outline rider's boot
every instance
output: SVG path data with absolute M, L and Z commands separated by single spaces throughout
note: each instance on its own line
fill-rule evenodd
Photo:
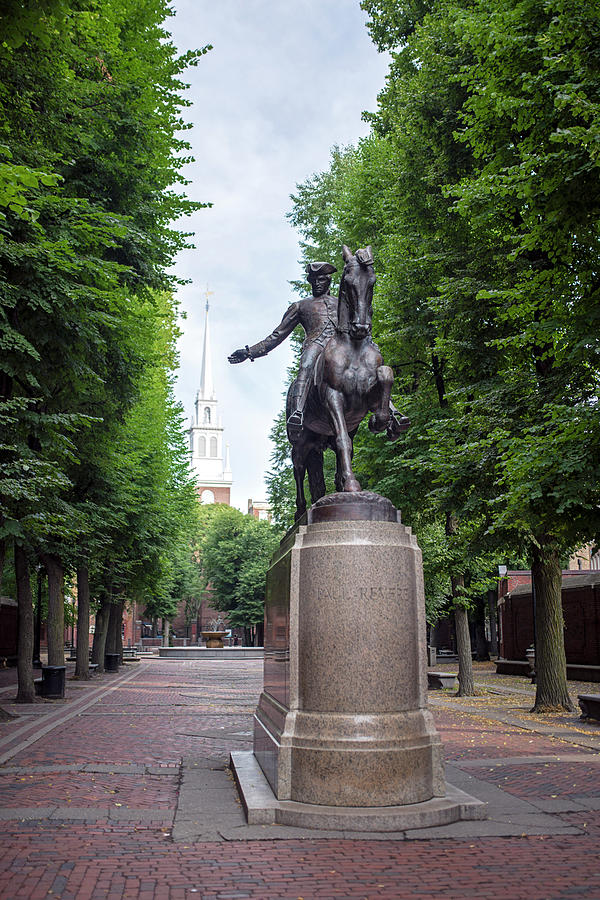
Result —
M 295 408 L 287 420 L 287 428 L 288 436 L 291 442 L 297 441 L 301 433 L 304 421 L 304 410 L 310 386 L 310 382 L 308 378 L 302 376 L 302 372 L 296 379 L 294 404 L 295 402 Z

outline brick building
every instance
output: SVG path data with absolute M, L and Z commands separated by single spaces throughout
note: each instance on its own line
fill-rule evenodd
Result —
M 569 677 L 580 677 L 586 680 L 600 680 L 600 571 L 596 569 L 581 570 L 577 567 L 562 572 L 562 603 L 564 622 L 565 650 Z M 505 660 L 520 661 L 525 660 L 525 651 L 534 643 L 534 603 L 530 572 L 506 572 L 506 578 L 500 582 L 498 607 L 500 630 L 500 657 Z
M 270 504 L 266 501 L 256 501 L 249 497 L 248 502 L 248 515 L 251 515 L 257 519 L 271 522 L 272 518 L 272 512 Z

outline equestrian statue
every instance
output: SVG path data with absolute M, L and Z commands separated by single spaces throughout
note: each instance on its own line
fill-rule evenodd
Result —
M 359 249 L 354 255 L 345 244 L 343 250 L 344 267 L 337 300 L 329 294 L 331 275 L 337 270 L 329 262 L 310 262 L 305 269 L 313 294 L 290 305 L 279 325 L 267 338 L 255 345 L 234 351 L 228 358 L 230 363 L 239 363 L 266 355 L 286 338 L 299 323 L 305 332 L 298 375 L 288 390 L 286 409 L 287 432 L 292 448 L 292 458 L 296 487 L 296 520 L 306 512 L 304 477 L 307 472 L 313 503 L 324 496 L 326 490 L 323 472 L 323 452 L 328 447 L 334 450 L 337 460 L 335 482 L 338 492 L 358 492 L 362 489 L 352 470 L 353 439 L 362 420 L 370 411 L 369 428 L 372 432 L 386 432 L 389 440 L 396 440 L 410 425 L 409 419 L 400 414 L 390 399 L 394 378 L 392 368 L 384 365 L 381 353 L 371 336 L 373 286 L 376 281 L 371 248 Z

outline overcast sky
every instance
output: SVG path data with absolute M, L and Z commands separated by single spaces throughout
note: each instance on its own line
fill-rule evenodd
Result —
M 388 59 L 372 46 L 358 0 L 173 0 L 176 16 L 166 22 L 180 51 L 212 44 L 213 48 L 184 78 L 192 84 L 186 96 L 194 105 L 183 112 L 194 128 L 186 133 L 196 162 L 187 168 L 189 198 L 215 204 L 182 223 L 186 230 L 195 231 L 195 249 L 179 255 L 176 272 L 192 282 L 178 293 L 185 313 L 177 394 L 189 418 L 199 383 L 206 285 L 212 291 L 210 315 L 215 385 L 233 472 L 232 504 L 246 510 L 248 498 L 266 499 L 264 480 L 272 448 L 267 435 L 281 404 L 286 369 L 292 359 L 287 342 L 256 362 L 230 366 L 225 358 L 233 349 L 262 340 L 278 323 L 293 295 L 288 282 L 300 276 L 298 236 L 285 217 L 291 208 L 290 196 L 297 184 L 328 167 L 332 145 L 352 143 L 369 131 L 360 114 L 375 107 L 377 93 L 384 85 Z

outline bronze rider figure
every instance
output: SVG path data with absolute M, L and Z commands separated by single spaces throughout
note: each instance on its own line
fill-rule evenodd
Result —
M 337 269 L 328 262 L 314 262 L 308 264 L 306 268 L 307 279 L 312 287 L 312 295 L 290 304 L 280 323 L 269 336 L 255 345 L 234 351 L 228 358 L 230 363 L 240 363 L 248 359 L 252 361 L 267 354 L 286 339 L 299 323 L 305 331 L 305 338 L 302 349 L 298 374 L 290 389 L 290 407 L 292 411 L 287 420 L 287 430 L 289 439 L 293 443 L 301 433 L 306 402 L 312 382 L 315 365 L 325 346 L 336 330 L 338 300 L 330 295 L 331 276 Z

